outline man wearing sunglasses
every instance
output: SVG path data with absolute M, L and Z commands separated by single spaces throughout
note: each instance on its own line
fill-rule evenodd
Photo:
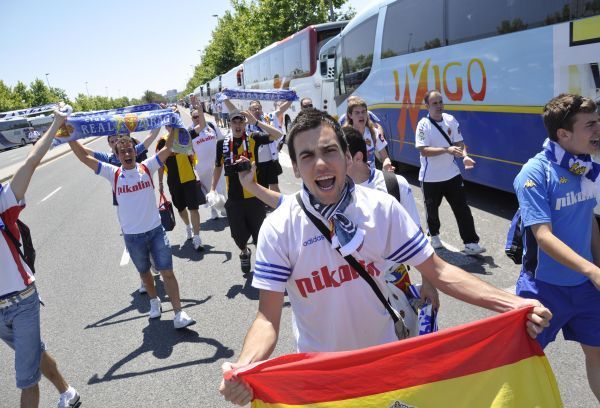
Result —
M 521 272 L 516 285 L 517 294 L 523 297 L 538 299 L 553 311 L 554 315 L 549 327 L 537 338 L 543 348 L 553 341 L 561 329 L 565 339 L 580 343 L 585 356 L 588 381 L 596 397 L 600 402 L 600 234 L 593 213 L 600 191 L 600 166 L 591 160 L 590 155 L 598 151 L 600 144 L 600 122 L 596 104 L 591 99 L 571 94 L 561 94 L 549 101 L 544 108 L 542 117 L 548 136 L 541 152 L 527 162 L 515 179 L 513 185 L 519 202 L 522 225 L 524 249 Z

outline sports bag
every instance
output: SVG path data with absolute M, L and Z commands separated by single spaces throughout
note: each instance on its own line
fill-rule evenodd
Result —
M 158 207 L 162 225 L 166 231 L 172 231 L 176 225 L 175 216 L 172 203 L 168 201 L 164 193 L 161 193 L 159 203 L 159 207 Z

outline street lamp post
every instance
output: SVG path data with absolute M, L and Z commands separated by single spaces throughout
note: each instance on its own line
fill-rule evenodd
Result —
M 85 84 L 86 88 L 86 92 L 89 99 L 89 94 L 88 83 L 86 80 Z
M 48 88 L 51 88 L 48 77 L 50 74 L 48 73 L 45 74 L 46 77 Z

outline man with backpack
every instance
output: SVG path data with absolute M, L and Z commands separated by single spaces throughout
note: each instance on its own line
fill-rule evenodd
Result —
M 66 114 L 55 110 L 53 123 L 32 149 L 23 165 L 20 166 L 8 184 L 0 186 L 0 261 L 0 333 L 0 337 L 15 353 L 16 386 L 21 389 L 21 407 L 37 407 L 39 403 L 39 388 L 38 383 L 42 374 L 49 379 L 61 394 L 59 399 L 58 408 L 77 407 L 81 404 L 79 393 L 67 383 L 58 369 L 55 361 L 46 350 L 46 345 L 41 341 L 40 318 L 40 301 L 33 273 L 33 253 L 27 227 L 23 227 L 18 218 L 25 205 L 25 195 L 34 172 L 51 145 L 54 137 L 65 121 Z
M 551 309 L 554 315 L 549 327 L 537 339 L 543 348 L 553 341 L 561 329 L 565 339 L 580 343 L 585 356 L 589 384 L 596 397 L 600 402 L 600 235 L 593 211 L 600 193 L 600 165 L 592 161 L 590 155 L 598 150 L 600 143 L 600 116 L 593 100 L 572 94 L 562 94 L 553 98 L 545 105 L 542 117 L 548 136 L 544 143 L 542 151 L 528 161 L 514 180 L 514 186 L 520 207 L 523 247 L 522 268 L 516 287 L 517 295 L 540 300 Z
M 135 266 L 138 271 L 150 298 L 150 318 L 159 318 L 162 312 L 161 303 L 156 290 L 153 277 L 150 271 L 150 255 L 154 260 L 156 269 L 161 273 L 167 294 L 175 312 L 174 323 L 175 329 L 181 329 L 196 323 L 181 308 L 178 283 L 173 271 L 171 250 L 167 236 L 162 226 L 156 202 L 152 173 L 162 166 L 164 162 L 171 153 L 174 131 L 170 130 L 164 150 L 141 163 L 136 163 L 134 145 L 130 137 L 122 136 L 117 139 L 115 150 L 121 164 L 120 167 L 101 162 L 88 154 L 77 141 L 69 142 L 74 153 L 81 162 L 110 182 L 118 205 L 117 212 L 126 247 Z

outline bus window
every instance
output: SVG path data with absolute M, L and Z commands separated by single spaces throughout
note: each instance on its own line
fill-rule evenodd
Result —
M 341 42 L 341 52 L 342 56 L 341 65 L 341 72 L 343 75 L 344 86 L 338 86 L 337 88 L 341 95 L 350 94 L 366 79 L 371 69 L 377 20 L 377 14 L 357 26 L 345 34 Z
M 389 5 L 386 12 L 382 43 L 382 59 L 423 50 L 440 47 L 444 44 L 443 31 L 443 0 L 423 0 L 419 1 L 399 1 Z
M 501 0 L 486 2 L 475 0 L 453 0 L 448 8 L 448 44 L 453 44 L 496 35 L 509 33 L 569 20 L 575 11 L 571 9 L 572 0 Z

